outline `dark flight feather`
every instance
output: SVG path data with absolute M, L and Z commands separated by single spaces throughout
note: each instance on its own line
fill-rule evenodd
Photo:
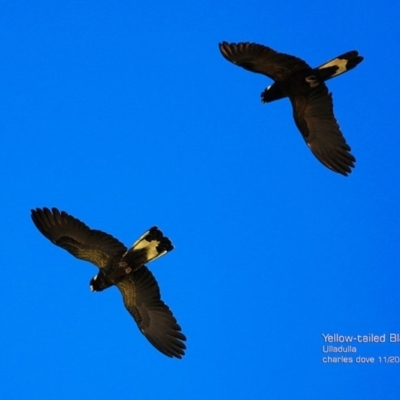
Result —
M 41 233 L 52 242 L 58 246 L 63 248 L 76 257 L 83 260 L 88 261 L 100 268 L 104 268 L 111 265 L 113 261 L 116 257 L 121 257 L 127 250 L 123 244 L 109 234 L 97 230 L 93 230 L 77 219 L 69 215 L 65 212 L 61 212 L 54 208 L 51 211 L 47 208 L 32 210 L 32 220 Z
M 122 294 L 124 304 L 126 308 L 135 320 L 139 328 L 152 345 L 167 356 L 181 358 L 184 354 L 185 346 L 183 342 L 186 340 L 185 336 L 181 333 L 181 329 L 169 308 L 161 299 L 158 285 L 151 272 L 144 266 L 133 272 L 116 285 Z
M 220 50 L 225 59 L 252 72 L 260 73 L 267 76 L 275 81 L 285 81 L 295 72 L 311 68 L 304 61 L 294 56 L 276 52 L 276 51 L 265 46 L 252 43 L 247 43 L 229 44 L 223 41 L 220 45 Z

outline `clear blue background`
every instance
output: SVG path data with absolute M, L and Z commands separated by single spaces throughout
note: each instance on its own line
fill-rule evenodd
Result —
M 1 163 L 1 311 L 0 398 L 10 399 L 398 399 L 400 395 L 400 365 L 325 365 L 322 361 L 322 333 L 359 334 L 400 332 L 399 249 L 399 43 L 399 7 L 392 2 L 306 1 L 269 2 L 263 1 L 91 1 L 4 1 L 0 3 Z M 149 265 L 160 285 L 164 300 L 172 309 L 187 336 L 188 352 L 183 360 L 168 359 L 146 341 L 123 306 L 117 289 L 91 294 L 88 282 L 97 269 L 51 244 L 36 229 L 30 219 L 30 208 L 48 206 L 65 210 L 93 228 L 104 230 L 130 246 L 151 225 L 158 225 L 174 242 L 175 251 Z M 259 93 L 272 82 L 228 63 L 218 52 L 219 41 L 253 41 L 302 58 L 315 67 L 349 50 L 357 49 L 366 59 L 356 69 L 329 82 L 339 124 L 358 161 L 354 171 L 347 179 L 324 168 L 309 151 L 294 124 L 288 99 L 262 106 Z M 357 345 L 357 356 L 400 355 L 400 344 Z

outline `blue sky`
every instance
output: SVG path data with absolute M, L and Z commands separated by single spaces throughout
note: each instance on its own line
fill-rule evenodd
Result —
M 400 396 L 399 364 L 378 363 L 378 357 L 400 356 L 400 343 L 357 344 L 355 356 L 375 357 L 374 365 L 323 364 L 323 334 L 358 335 L 400 333 L 399 250 L 399 193 L 398 42 L 398 6 L 386 0 L 375 4 L 340 1 L 267 3 L 259 1 L 182 2 L 169 1 L 3 2 L 0 7 L 1 97 L 0 101 L 2 192 L 2 257 L 0 390 L 1 398 L 84 399 L 396 399 Z M 184 360 L 169 359 L 158 352 L 145 340 L 124 308 L 117 289 L 91 294 L 88 284 L 97 268 L 74 258 L 42 237 L 30 220 L 30 208 L 46 207 L 63 209 L 95 229 L 105 230 L 129 246 L 151 226 L 158 225 L 176 246 L 173 252 L 149 265 L 160 286 L 163 299 L 170 306 L 188 338 Z M 229 64 L 219 53 L 218 42 L 252 41 L 300 57 L 315 67 L 349 50 L 357 49 L 366 59 L 354 70 L 327 83 L 334 96 L 335 115 L 357 161 L 355 170 L 347 179 L 324 168 L 309 151 L 293 121 L 288 99 L 262 106 L 259 95 L 272 81 Z

